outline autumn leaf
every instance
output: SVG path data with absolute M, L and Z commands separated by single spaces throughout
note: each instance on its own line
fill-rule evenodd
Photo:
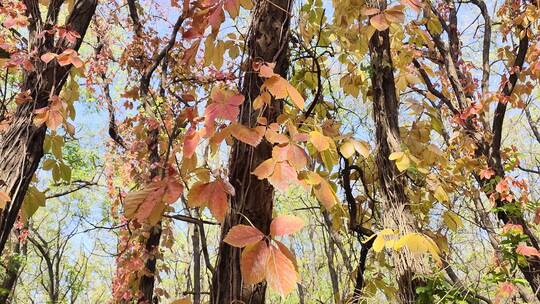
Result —
M 57 57 L 57 55 L 53 53 L 49 52 L 44 54 L 39 58 L 43 61 L 43 62 L 48 63 Z
M 391 229 L 387 229 L 389 228 L 381 230 L 378 234 L 377 232 L 376 237 L 372 245 L 373 250 L 376 252 L 381 252 L 384 247 L 386 242 L 385 237 L 385 236 L 390 235 L 394 235 L 394 231 Z
M 463 223 L 460 217 L 455 213 L 451 211 L 448 210 L 444 212 L 442 217 L 444 222 L 448 227 L 450 229 L 454 231 L 456 231 L 461 228 L 463 227 Z
M 183 153 L 185 158 L 191 158 L 195 152 L 197 146 L 199 142 L 201 137 L 194 127 L 190 127 L 192 128 L 189 128 L 184 137 L 184 142 Z
M 206 183 L 197 183 L 192 186 L 188 194 L 188 207 L 196 207 L 207 206 L 210 210 L 212 214 L 218 221 L 222 222 L 228 209 L 228 195 L 234 196 L 234 188 L 227 182 L 219 178 L 214 181 Z
M 313 187 L 313 190 L 316 197 L 323 206 L 328 210 L 330 210 L 337 202 L 337 200 L 335 192 L 328 182 L 324 179 L 322 179 L 321 182 Z
M 403 6 L 399 5 L 397 5 L 390 8 L 386 9 L 383 13 L 387 21 L 393 23 L 403 23 L 405 19 L 405 15 L 403 12 Z
M 56 56 L 57 62 L 58 60 L 59 65 L 63 66 L 71 64 L 77 68 L 81 68 L 84 64 L 82 60 L 79 58 L 78 54 L 75 50 L 71 49 L 66 49 L 60 54 Z
M 258 67 L 259 75 L 264 78 L 270 78 L 275 76 L 279 77 L 279 75 L 277 75 L 274 73 L 275 63 L 264 63 Z
M 240 5 L 239 0 L 225 0 L 224 3 L 224 8 L 229 14 L 233 19 L 237 17 L 239 12 Z
M 260 179 L 264 179 L 270 177 L 274 171 L 275 163 L 276 163 L 274 159 L 270 158 L 262 162 L 252 173 Z
M 435 190 L 434 195 L 434 196 L 437 200 L 438 201 L 442 203 L 443 202 L 448 202 L 449 200 L 449 199 L 448 195 L 444 189 L 440 184 Z
M 261 231 L 254 227 L 246 225 L 240 224 L 231 228 L 227 234 L 223 241 L 228 244 L 234 247 L 242 248 L 248 245 L 253 244 L 263 239 L 265 235 Z
M 389 24 L 383 14 L 378 14 L 373 16 L 370 19 L 370 24 L 379 31 L 383 31 L 389 28 Z
M 289 83 L 287 83 L 287 87 L 286 88 L 287 92 L 293 103 L 297 108 L 302 109 L 304 108 L 304 103 L 305 103 L 304 99 L 300 93 L 298 92 L 296 88 Z
M 260 240 L 254 244 L 247 245 L 243 250 L 241 255 L 240 264 L 240 268 L 244 282 L 248 285 L 256 284 L 262 282 L 266 277 L 266 272 L 270 250 L 268 246 L 264 240 Z
M 298 179 L 296 170 L 286 161 L 278 162 L 274 165 L 274 170 L 271 176 L 268 177 L 268 181 L 278 190 L 284 191 L 288 189 L 292 185 L 298 183 Z
M 390 154 L 389 159 L 390 160 L 394 160 L 396 165 L 396 166 L 400 172 L 406 171 L 410 166 L 410 160 L 406 153 L 402 152 L 394 152 Z
M 124 210 L 126 218 L 133 219 L 137 219 L 140 223 L 147 222 L 151 225 L 155 225 L 159 222 L 166 207 L 176 201 L 183 191 L 183 187 L 175 177 L 168 177 L 163 180 L 151 183 L 140 191 L 132 192 L 128 193 L 124 199 Z
M 264 82 L 263 87 L 267 88 L 270 93 L 277 99 L 285 99 L 288 95 L 289 94 L 287 88 L 289 85 L 287 81 L 288 80 L 286 80 L 280 76 L 276 75 L 269 78 Z
M 309 134 L 309 139 L 310 141 L 317 150 L 317 151 L 321 152 L 330 149 L 330 145 L 329 141 L 332 140 L 326 136 L 324 136 L 321 132 L 317 131 L 311 131 Z
M 249 128 L 239 123 L 234 123 L 236 124 L 231 125 L 230 131 L 232 136 L 236 138 L 236 139 L 253 147 L 256 147 L 261 141 L 265 133 L 266 127 L 260 126 L 253 128 Z
M 526 256 L 533 256 L 540 257 L 540 253 L 536 248 L 529 246 L 521 244 L 516 247 L 516 253 Z
M 11 199 L 7 193 L 3 191 L 0 191 L 0 209 L 4 209 L 7 203 L 11 201 Z
M 300 170 L 306 167 L 308 162 L 308 156 L 304 149 L 303 149 L 299 146 L 295 144 L 291 143 L 291 144 L 287 145 L 287 159 L 288 161 L 296 170 Z
M 401 3 L 407 6 L 408 6 L 416 12 L 420 12 L 424 5 L 421 0 L 401 0 Z
M 479 174 L 480 178 L 488 180 L 489 179 L 495 175 L 495 171 L 493 169 L 489 168 L 485 169 L 482 169 Z
M 244 101 L 244 96 L 242 95 L 231 92 L 218 87 L 214 87 L 211 93 L 211 97 L 212 103 L 206 106 L 205 113 L 205 125 L 207 129 L 214 129 L 214 124 L 216 119 L 223 119 L 231 121 L 235 121 L 237 119 L 239 112 L 239 107 Z M 213 134 L 213 132 L 207 131 L 208 134 Z
M 175 300 L 169 304 L 192 304 L 192 302 L 189 297 L 185 297 L 180 299 Z
M 294 290 L 298 281 L 298 275 L 295 269 L 293 262 L 276 247 L 271 244 L 266 271 L 266 279 L 269 286 L 272 289 L 282 296 L 286 296 Z
M 408 233 L 400 238 L 394 245 L 394 249 L 398 250 L 404 247 L 408 249 L 411 253 L 415 254 L 430 253 L 434 259 L 438 262 L 440 261 L 440 251 L 438 247 L 434 241 L 430 238 L 422 234 L 418 233 Z
M 270 234 L 274 237 L 279 236 L 283 236 L 287 235 L 292 234 L 300 230 L 304 225 L 304 221 L 300 218 L 296 216 L 288 215 L 282 215 L 273 219 L 270 226 Z

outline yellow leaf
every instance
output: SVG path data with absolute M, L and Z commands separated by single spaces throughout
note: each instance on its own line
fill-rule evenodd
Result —
M 362 155 L 365 158 L 369 157 L 370 152 L 370 148 L 367 142 L 363 141 L 353 141 L 354 146 L 356 151 Z
M 350 158 L 355 152 L 355 148 L 352 142 L 350 141 L 346 142 L 340 147 L 340 153 L 346 158 Z
M 439 249 L 434 241 L 430 238 L 422 234 L 418 233 L 410 233 L 401 237 L 394 245 L 394 250 L 399 250 L 403 247 L 406 247 L 411 253 L 415 254 L 430 253 L 433 257 L 438 263 L 440 260 L 440 253 Z
M 385 240 L 384 236 L 387 235 L 392 235 L 394 234 L 393 230 L 389 229 L 384 229 L 378 233 L 376 238 L 372 246 L 372 247 L 375 252 L 379 252 L 383 249 L 385 244 Z
M 439 185 L 436 189 L 434 193 L 434 197 L 440 202 L 445 202 L 449 201 L 449 199 L 448 195 L 444 189 Z
M 389 157 L 390 160 L 395 160 L 395 163 L 399 171 L 402 172 L 406 170 L 410 167 L 410 160 L 408 156 L 403 152 L 393 152 Z
M 442 217 L 444 222 L 448 227 L 450 229 L 454 231 L 456 231 L 461 228 L 463 227 L 463 223 L 460 217 L 455 213 L 451 211 L 445 211 Z

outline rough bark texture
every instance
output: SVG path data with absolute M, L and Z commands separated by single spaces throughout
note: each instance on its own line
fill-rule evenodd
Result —
M 261 85 L 263 81 L 252 69 L 252 63 L 257 61 L 276 62 L 275 72 L 285 77 L 288 66 L 288 48 L 290 15 L 292 0 L 277 0 L 275 1 L 258 1 L 252 13 L 253 19 L 248 39 L 248 58 L 242 86 L 242 92 L 246 99 L 241 108 L 240 121 L 243 125 L 254 126 L 259 112 L 252 109 L 252 102 L 259 94 Z M 267 142 L 263 142 L 254 148 L 240 142 L 236 141 L 232 149 L 230 160 L 230 181 L 235 188 L 236 195 L 231 198 L 230 210 L 222 226 L 221 235 L 222 241 L 231 227 L 245 222 L 244 215 L 259 229 L 265 233 L 269 233 L 269 226 L 272 218 L 273 198 L 273 187 L 265 180 L 260 180 L 251 173 L 261 162 L 271 157 L 272 145 Z M 211 298 L 212 304 L 247 303 L 264 303 L 266 286 L 263 282 L 255 286 L 242 286 L 242 279 L 240 271 L 240 258 L 241 250 L 221 242 L 219 252 L 216 270 L 213 279 Z M 268 108 L 264 111 L 263 116 L 267 118 L 269 123 L 274 121 L 282 111 L 282 102 L 274 100 Z
M 372 69 L 372 82 L 373 112 L 376 131 L 377 150 L 376 161 L 378 169 L 380 187 L 383 198 L 381 210 L 384 210 L 383 221 L 384 227 L 399 230 L 402 234 L 415 231 L 415 220 L 408 207 L 408 199 L 405 193 L 406 180 L 404 174 L 399 172 L 393 161 L 389 161 L 389 156 L 392 152 L 401 151 L 401 144 L 398 121 L 398 115 L 399 105 L 396 93 L 390 49 L 389 31 L 387 30 L 382 32 L 378 31 L 373 35 L 369 43 Z M 400 303 L 414 303 L 416 298 L 416 291 L 417 282 L 413 279 L 415 266 L 414 260 L 407 255 L 405 251 L 392 251 L 392 256 L 399 286 L 398 296 Z
M 22 91 L 30 90 L 33 100 L 18 107 L 9 128 L 0 135 L 0 190 L 9 194 L 12 199 L 0 213 L 0 255 L 3 250 L 13 225 L 17 218 L 26 191 L 43 155 L 43 143 L 46 132 L 46 126 L 34 126 L 33 121 L 33 110 L 48 106 L 50 94 L 59 94 L 66 80 L 71 66 L 60 67 L 55 61 L 46 64 L 38 60 L 34 62 L 36 69 L 32 72 L 28 72 L 25 76 Z M 78 39 L 74 46 L 64 39 L 55 43 L 53 38 L 50 34 L 40 38 L 35 34 L 43 30 L 51 29 L 56 22 L 62 1 L 51 1 L 46 20 L 42 22 L 37 1 L 25 1 L 31 17 L 30 32 L 30 50 L 36 50 L 39 55 L 49 52 L 60 53 L 67 48 L 78 50 L 83 38 Z M 97 0 L 78 0 L 75 5 L 68 19 L 67 26 L 84 37 L 97 4 Z

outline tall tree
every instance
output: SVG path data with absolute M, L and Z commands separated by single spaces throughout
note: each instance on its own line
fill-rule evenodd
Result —
M 382 197 L 383 227 L 398 230 L 402 235 L 416 231 L 415 219 L 410 210 L 410 205 L 406 193 L 406 176 L 399 171 L 394 162 L 390 158 L 390 154 L 403 151 L 399 128 L 399 101 L 395 86 L 394 71 L 391 54 L 389 29 L 382 31 L 375 31 L 369 42 L 369 48 L 372 70 L 371 83 L 373 106 L 373 116 L 375 127 L 375 133 L 377 149 L 375 158 Z M 401 303 L 414 303 L 416 299 L 417 280 L 415 276 L 415 261 L 407 251 L 392 251 L 392 257 L 393 265 L 396 270 L 397 280 L 399 290 L 398 297 Z M 387 9 L 385 1 L 378 1 L 382 6 L 377 8 L 381 10 Z
M 60 0 L 49 3 L 45 19 L 42 18 L 38 0 L 28 0 L 24 1 L 29 19 L 28 49 L 37 56 L 28 58 L 35 67 L 25 72 L 21 92 L 30 92 L 31 101 L 20 104 L 11 120 L 7 130 L 0 134 L 0 190 L 8 194 L 11 199 L 0 213 L 0 254 L 4 248 L 12 228 L 19 214 L 23 200 L 29 185 L 43 155 L 43 144 L 47 128 L 50 123 L 39 125 L 34 124 L 35 111 L 47 112 L 49 107 L 62 107 L 55 101 L 60 93 L 70 71 L 72 64 L 65 64 L 49 58 L 40 56 L 48 54 L 60 54 L 70 50 L 77 51 L 80 47 L 96 8 L 98 0 L 80 0 L 76 1 L 63 29 L 77 34 L 71 35 L 57 35 L 55 30 L 58 25 L 58 18 L 64 1 Z M 51 30 L 53 34 L 46 32 Z
M 249 34 L 247 38 L 247 48 L 248 58 L 246 62 L 241 91 L 246 99 L 240 109 L 240 122 L 249 127 L 255 127 L 259 116 L 265 117 L 269 123 L 275 122 L 277 117 L 282 111 L 282 101 L 273 99 L 263 113 L 253 109 L 253 102 L 259 95 L 263 80 L 253 68 L 262 62 L 275 63 L 274 72 L 285 78 L 289 66 L 288 47 L 290 34 L 289 30 L 292 6 L 292 0 L 279 0 L 271 2 L 258 0 L 252 12 L 252 21 Z M 229 180 L 235 189 L 235 196 L 231 198 L 230 210 L 223 223 L 221 231 L 221 240 L 223 240 L 231 228 L 237 224 L 250 222 L 263 233 L 268 234 L 272 217 L 274 189 L 267 180 L 260 180 L 252 173 L 258 165 L 272 156 L 272 145 L 268 142 L 262 142 L 254 148 L 240 141 L 236 141 L 232 148 L 229 161 Z M 217 304 L 222 304 L 240 301 L 247 303 L 264 303 L 265 299 L 266 284 L 262 283 L 252 286 L 243 286 L 240 270 L 240 258 L 241 250 L 221 241 L 219 249 L 216 270 L 213 279 L 211 295 L 212 303 Z

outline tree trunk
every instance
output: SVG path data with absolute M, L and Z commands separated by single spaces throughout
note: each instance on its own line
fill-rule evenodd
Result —
M 31 90 L 32 101 L 18 106 L 14 115 L 13 120 L 9 127 L 0 137 L 0 190 L 10 194 L 11 200 L 2 211 L 0 215 L 0 254 L 2 253 L 14 223 L 18 216 L 26 191 L 43 155 L 43 144 L 46 133 L 46 126 L 35 126 L 33 122 L 33 114 L 35 109 L 43 108 L 48 105 L 51 94 L 58 95 L 66 81 L 71 65 L 61 67 L 55 60 L 47 64 L 38 59 L 34 62 L 35 70 L 25 74 L 22 91 Z M 29 28 L 30 34 L 29 49 L 40 55 L 48 52 L 59 53 L 68 48 L 78 50 L 97 6 L 97 0 L 77 0 L 66 24 L 68 28 L 79 33 L 81 37 L 73 45 L 63 38 L 55 44 L 53 35 L 45 35 L 41 38 L 36 34 L 44 30 L 51 29 L 56 23 L 62 1 L 51 1 L 47 14 L 47 19 L 42 21 L 37 0 L 25 1 L 31 20 Z
M 401 141 L 399 132 L 398 115 L 399 105 L 396 93 L 390 49 L 389 30 L 384 31 L 378 31 L 374 33 L 369 43 L 372 69 L 372 91 L 374 120 L 376 131 L 377 152 L 376 157 L 380 186 L 383 199 L 381 210 L 384 210 L 383 219 L 384 227 L 398 230 L 402 234 L 415 231 L 415 219 L 408 207 L 408 199 L 405 193 L 406 182 L 404 173 L 399 173 L 394 163 L 388 159 L 392 152 L 401 151 Z M 392 251 L 392 257 L 397 276 L 399 290 L 398 295 L 400 303 L 415 303 L 416 293 L 417 282 L 413 279 L 415 266 L 414 260 L 404 250 Z
M 252 109 L 252 101 L 260 94 L 260 87 L 263 81 L 252 68 L 252 63 L 257 61 L 276 62 L 274 71 L 285 78 L 288 67 L 288 49 L 290 14 L 293 0 L 280 0 L 270 1 L 257 1 L 252 14 L 253 19 L 247 43 L 249 55 L 242 85 L 242 92 L 246 99 L 241 108 L 240 122 L 245 125 L 254 127 L 259 113 Z M 235 189 L 236 195 L 231 198 L 230 211 L 223 223 L 221 233 L 221 241 L 225 236 L 230 228 L 240 223 L 245 223 L 244 215 L 259 229 L 265 233 L 269 233 L 269 226 L 272 219 L 273 197 L 273 187 L 265 180 L 260 180 L 251 173 L 260 163 L 271 157 L 272 145 L 264 141 L 254 148 L 235 140 L 230 157 L 230 172 L 229 179 Z M 241 250 L 220 242 L 216 271 L 213 278 L 211 300 L 212 304 L 228 304 L 235 301 L 242 301 L 242 303 L 264 303 L 265 297 L 266 284 L 262 283 L 255 286 L 242 286 L 242 279 L 240 271 L 240 258 Z M 274 99 L 261 116 L 267 117 L 268 123 L 274 122 L 282 110 L 282 102 Z

